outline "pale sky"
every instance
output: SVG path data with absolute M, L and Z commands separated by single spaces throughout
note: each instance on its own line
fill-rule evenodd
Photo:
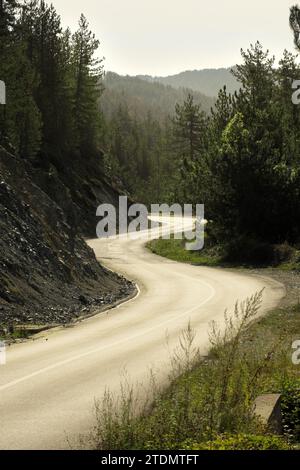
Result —
M 101 48 L 99 54 L 105 56 L 105 70 L 131 75 L 144 74 L 165 76 L 187 70 L 226 67 L 231 66 L 240 61 L 240 48 L 246 48 L 257 39 L 278 58 L 285 48 L 294 52 L 292 33 L 289 28 L 289 9 L 297 0 L 156 0 L 53 0 L 52 2 L 61 16 L 64 25 L 75 29 L 81 12 L 85 14 L 90 22 L 91 28 L 101 42 Z

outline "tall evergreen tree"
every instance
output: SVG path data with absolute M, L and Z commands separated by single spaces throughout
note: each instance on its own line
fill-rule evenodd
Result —
M 42 157 L 47 160 L 53 159 L 57 165 L 62 164 L 63 155 L 71 150 L 72 132 L 72 103 L 71 86 L 68 66 L 70 61 L 69 57 L 70 51 L 68 45 L 68 35 L 63 33 L 60 18 L 52 5 L 48 6 L 44 1 L 33 0 L 26 3 L 22 17 L 22 28 L 27 36 L 28 48 L 28 55 L 39 77 L 39 84 L 35 93 L 37 104 L 41 113 L 43 125 L 42 132 L 43 136 L 42 143 Z
M 37 153 L 40 147 L 41 135 L 41 119 L 39 111 L 34 98 L 34 95 L 38 82 L 36 74 L 27 56 L 27 42 L 21 26 L 21 8 L 19 3 L 15 1 L 5 1 L 3 0 L 0 5 L 0 39 L 1 43 L 0 54 L 0 78 L 5 81 L 7 90 L 7 105 L 0 118 L 0 136 L 2 143 L 13 146 L 16 153 L 25 158 L 33 158 Z
M 98 142 L 100 123 L 99 101 L 102 91 L 102 86 L 101 81 L 103 73 L 103 69 L 102 60 L 96 59 L 95 54 L 98 49 L 100 44 L 93 33 L 89 29 L 89 25 L 84 15 L 81 15 L 79 23 L 79 30 L 72 36 L 73 54 L 72 61 L 74 70 L 75 86 L 75 126 L 77 134 L 77 143 L 82 154 L 87 154 L 96 150 Z
M 174 129 L 174 149 L 177 155 L 178 162 L 182 183 L 180 184 L 177 197 L 184 203 L 194 202 L 197 195 L 197 188 L 199 181 L 199 175 L 201 171 L 201 157 L 203 154 L 205 143 L 205 138 L 206 118 L 205 114 L 201 109 L 199 105 L 195 104 L 193 96 L 189 94 L 187 99 L 182 106 L 177 104 L 175 110 L 175 117 L 173 121 Z
M 299 132 L 292 122 L 294 114 L 299 114 L 299 109 L 292 109 L 291 96 L 291 78 L 294 68 L 294 61 L 286 53 L 277 71 L 273 67 L 273 61 L 258 43 L 242 54 L 244 62 L 237 67 L 235 74 L 243 87 L 232 102 L 233 117 L 229 119 L 226 128 L 222 130 L 221 137 L 210 159 L 210 170 L 207 185 L 214 189 L 208 194 L 208 207 L 211 217 L 214 221 L 214 231 L 220 242 L 230 242 L 240 237 L 248 237 L 273 243 L 298 240 L 300 224 L 295 223 L 294 215 L 299 214 L 300 206 L 298 202 L 299 186 L 299 167 L 293 163 L 298 159 Z
M 293 31 L 294 35 L 294 42 L 297 49 L 300 50 L 300 9 L 298 5 L 295 5 L 290 8 L 290 26 Z

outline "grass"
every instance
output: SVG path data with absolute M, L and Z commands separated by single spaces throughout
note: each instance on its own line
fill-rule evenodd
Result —
M 177 240 L 172 238 L 168 240 L 159 239 L 148 242 L 147 246 L 153 253 L 166 258 L 179 262 L 187 263 L 197 265 L 215 267 L 223 264 L 223 260 L 216 250 L 215 251 L 206 249 L 202 251 L 190 251 L 186 250 L 185 245 L 185 240 Z
M 268 346 L 273 345 L 274 351 L 273 353 L 276 360 L 273 368 L 263 375 L 260 384 L 261 393 L 275 392 L 279 392 L 284 388 L 283 385 L 286 380 L 291 380 L 297 382 L 300 378 L 300 367 L 292 364 L 292 345 L 295 340 L 300 338 L 300 305 L 298 305 L 288 307 L 276 308 L 260 319 L 252 324 L 250 328 L 244 333 L 243 340 L 243 349 L 247 355 L 252 351 L 262 351 Z
M 199 356 L 190 327 L 181 336 L 179 352 L 173 357 L 168 389 L 157 387 L 155 376 L 151 378 L 150 394 L 145 393 L 145 388 L 140 389 L 128 385 L 122 386 L 120 396 L 115 396 L 108 391 L 103 400 L 96 404 L 96 425 L 90 437 L 91 447 L 99 449 L 139 449 L 236 450 L 300 449 L 300 367 L 292 364 L 292 343 L 300 337 L 300 304 L 275 309 L 256 321 L 262 293 L 237 306 L 232 315 L 226 314 L 226 332 L 221 334 L 216 325 L 212 326 L 210 355 L 204 359 Z M 224 255 L 221 249 L 208 245 L 202 252 L 190 252 L 185 249 L 185 241 L 173 239 L 167 240 L 158 239 L 148 243 L 148 248 L 154 253 L 175 261 L 204 266 L 234 266 L 224 262 Z M 273 436 L 272 431 L 260 422 L 254 412 L 253 404 L 256 396 L 266 393 L 281 393 L 283 397 L 283 421 L 285 433 L 284 437 Z M 274 252 L 280 261 L 276 267 L 283 270 L 299 269 L 298 254 L 285 244 L 274 248 Z M 256 248 L 251 240 L 249 248 Z
M 0 331 L 0 340 L 13 341 L 15 341 L 21 339 L 26 339 L 29 337 L 29 333 L 27 332 L 26 328 L 15 329 L 9 328 L 10 329 Z
M 277 269 L 284 271 L 300 271 L 300 263 L 298 262 L 286 262 L 277 266 Z
M 279 245 L 268 245 L 251 239 L 243 238 L 234 242 L 226 248 L 219 246 L 213 246 L 208 235 L 206 233 L 206 241 L 204 249 L 200 251 L 188 251 L 185 247 L 186 239 L 176 240 L 173 236 L 170 240 L 158 239 L 150 241 L 147 245 L 149 250 L 158 255 L 179 262 L 202 266 L 236 268 L 247 268 L 272 267 L 284 271 L 300 271 L 300 252 L 286 243 Z
M 0 340 L 11 342 L 15 342 L 15 341 L 27 339 L 36 334 L 45 330 L 49 329 L 50 325 L 20 325 L 16 326 L 12 324 L 8 326 L 4 326 L 0 325 Z
M 116 396 L 107 391 L 102 401 L 98 402 L 96 408 L 96 425 L 90 437 L 89 445 L 93 448 L 105 450 L 149 449 L 170 450 L 174 449 L 201 450 L 220 449 L 237 450 L 244 449 L 255 450 L 296 448 L 296 427 L 298 423 L 299 407 L 294 407 L 285 423 L 286 437 L 273 436 L 271 430 L 262 424 L 254 413 L 253 403 L 256 397 L 263 393 L 283 392 L 290 398 L 290 390 L 300 389 L 300 368 L 292 364 L 292 343 L 300 330 L 300 306 L 274 310 L 267 316 L 255 321 L 261 303 L 262 292 L 235 307 L 235 311 L 230 315 L 226 313 L 226 330 L 222 333 L 214 323 L 210 331 L 211 350 L 209 356 L 204 359 L 199 356 L 194 334 L 189 325 L 180 338 L 180 346 L 171 362 L 170 385 L 164 390 L 156 384 L 155 377 L 151 376 L 150 392 L 145 400 L 145 388 L 136 388 L 131 386 L 128 381 L 122 386 L 120 395 Z

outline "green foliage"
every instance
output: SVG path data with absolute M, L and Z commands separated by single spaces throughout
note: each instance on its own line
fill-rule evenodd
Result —
M 0 55 L 0 78 L 5 81 L 7 89 L 7 107 L 1 106 L 0 115 L 0 143 L 7 145 L 9 141 L 17 150 L 21 156 L 34 157 L 39 149 L 41 138 L 41 119 L 39 110 L 33 96 L 33 94 L 38 82 L 34 69 L 27 55 L 26 50 L 27 46 L 22 36 L 17 13 L 21 7 L 17 1 L 1 1 L 0 22 L 0 40 L 1 44 Z
M 109 73 L 105 81 L 109 88 L 105 91 L 101 106 L 104 111 L 107 129 L 105 142 L 106 154 L 105 158 L 107 169 L 112 173 L 112 168 L 123 182 L 126 189 L 137 199 L 148 204 L 162 202 L 195 202 L 195 197 L 199 192 L 201 181 L 194 176 L 199 173 L 201 156 L 204 152 L 207 118 L 199 104 L 203 100 L 196 93 L 192 94 L 187 90 L 176 91 L 159 84 L 146 82 L 137 78 L 125 77 L 119 77 L 114 74 Z M 169 99 L 175 103 L 174 94 L 180 99 L 171 114 L 175 115 L 171 119 L 164 110 L 169 108 Z M 160 95 L 158 104 L 156 95 Z
M 295 45 L 297 49 L 300 49 L 300 10 L 299 6 L 295 5 L 290 8 L 290 26 L 293 31 L 294 35 L 294 39 Z
M 239 237 L 251 240 L 258 244 L 281 244 L 285 242 L 295 243 L 299 240 L 300 230 L 300 208 L 299 204 L 300 172 L 299 122 L 300 116 L 299 107 L 293 105 L 291 98 L 292 82 L 299 72 L 294 55 L 285 52 L 278 68 L 274 69 L 274 58 L 264 51 L 258 42 L 247 51 L 242 51 L 243 63 L 235 68 L 233 72 L 242 87 L 234 96 L 227 95 L 225 88 L 221 91 L 216 105 L 208 124 L 208 137 L 206 147 L 206 167 L 193 176 L 202 182 L 202 190 L 197 192 L 198 201 L 206 203 L 206 217 L 212 220 L 212 234 L 219 244 L 233 243 Z
M 224 245 L 216 245 L 211 239 L 209 235 L 210 229 L 205 233 L 205 245 L 203 249 L 199 251 L 187 251 L 185 247 L 184 233 L 183 240 L 177 240 L 173 237 L 169 240 L 165 240 L 161 238 L 150 241 L 147 246 L 152 252 L 160 256 L 168 258 L 175 261 L 197 265 L 201 266 L 230 267 L 242 266 L 247 267 L 275 267 L 284 270 L 300 270 L 300 260 L 299 251 L 294 248 L 287 243 L 277 245 L 273 245 L 244 236 L 237 237 Z
M 170 86 L 166 86 L 158 82 L 137 77 L 127 76 L 121 76 L 115 73 L 110 72 L 106 72 L 103 82 L 105 89 L 101 101 L 101 108 L 105 116 L 109 119 L 116 112 L 120 105 L 128 107 L 131 117 L 140 120 L 146 119 L 149 112 L 158 120 L 161 125 L 164 125 L 165 120 L 170 116 L 174 116 L 176 103 L 182 105 L 187 98 L 189 94 L 193 95 L 195 104 L 200 105 L 205 112 L 209 113 L 215 102 L 215 98 L 209 98 L 201 93 L 185 87 L 177 89 Z
M 72 36 L 69 30 L 64 31 L 61 25 L 61 21 L 53 6 L 48 6 L 44 1 L 28 0 L 21 3 L 1 1 L 1 19 L 0 28 L 1 40 L 0 63 L 0 76 L 7 84 L 7 105 L 0 118 L 0 138 L 3 145 L 13 147 L 16 154 L 24 158 L 30 158 L 36 165 L 48 167 L 51 163 L 61 170 L 68 166 L 68 158 L 75 155 L 95 155 L 98 151 L 102 119 L 99 110 L 99 99 L 102 92 L 101 82 L 102 74 L 101 61 L 96 60 L 94 56 L 100 44 L 89 30 L 87 19 L 81 16 L 78 31 Z
M 99 127 L 100 112 L 99 111 L 99 99 L 102 92 L 101 81 L 103 68 L 102 65 L 102 60 L 95 59 L 94 56 L 100 44 L 93 33 L 89 29 L 89 25 L 84 15 L 80 15 L 79 28 L 72 38 L 72 66 L 74 70 L 75 86 L 75 128 L 77 132 L 77 141 L 82 154 L 84 152 L 91 153 L 97 144 L 97 139 Z
M 275 363 L 274 344 L 271 350 L 260 349 L 259 353 L 253 349 L 249 350 L 244 348 L 244 337 L 257 313 L 261 303 L 261 292 L 246 302 L 236 306 L 233 315 L 225 314 L 226 331 L 222 332 L 214 324 L 210 336 L 212 349 L 208 357 L 201 361 L 195 340 L 194 332 L 189 326 L 182 334 L 179 347 L 172 358 L 172 372 L 170 376 L 170 385 L 168 389 L 159 389 L 152 375 L 150 386 L 146 388 L 152 392 L 147 395 L 144 388 L 134 389 L 126 383 L 121 389 L 120 397 L 107 392 L 102 402 L 98 402 L 96 412 L 97 423 L 91 437 L 91 445 L 98 449 L 189 449 L 225 448 L 266 449 L 287 448 L 284 441 L 264 434 L 265 430 L 255 416 L 253 403 L 258 393 L 260 380 L 267 370 L 273 370 Z
M 148 204 L 168 201 L 170 195 L 170 176 L 174 167 L 173 163 L 169 158 L 167 141 L 168 141 L 167 131 L 169 127 L 162 127 L 149 111 L 145 119 L 133 118 L 127 105 L 123 104 L 118 107 L 117 111 L 113 113 L 110 119 L 106 124 L 107 126 L 105 143 L 106 151 L 106 166 L 111 175 L 118 176 L 123 181 L 126 188 L 136 199 Z
M 190 95 L 183 105 L 177 105 L 175 117 L 173 121 L 173 138 L 167 140 L 174 160 L 170 196 L 180 202 L 205 203 L 207 218 L 212 221 L 210 231 L 211 239 L 228 249 L 228 259 L 236 259 L 235 251 L 239 251 L 239 261 L 255 264 L 267 264 L 273 260 L 273 245 L 282 245 L 286 242 L 293 244 L 299 242 L 300 228 L 299 222 L 300 218 L 299 193 L 300 189 L 300 150 L 299 143 L 300 115 L 299 108 L 291 102 L 292 82 L 299 72 L 299 68 L 293 55 L 285 51 L 277 69 L 274 68 L 274 58 L 264 51 L 261 44 L 257 43 L 246 51 L 242 51 L 243 63 L 234 68 L 233 73 L 240 85 L 240 90 L 233 95 L 228 94 L 225 87 L 220 91 L 216 104 L 209 117 L 205 116 Z M 247 241 L 246 246 L 242 247 L 242 242 Z
M 291 450 L 291 446 L 282 438 L 277 436 L 259 436 L 253 435 L 240 434 L 232 436 L 222 436 L 212 441 L 203 444 L 203 443 L 198 444 L 186 442 L 180 448 L 183 450 L 201 450 L 230 451 L 240 451 L 244 450 L 249 451 L 257 451 L 280 450 Z
M 235 240 L 229 241 L 226 245 L 225 250 L 226 254 L 225 259 L 228 262 L 232 264 L 243 264 L 247 266 L 269 266 L 274 264 L 275 258 L 274 248 L 270 244 L 245 236 L 236 236 Z
M 221 254 L 217 247 L 210 248 L 206 248 L 202 251 L 190 251 L 186 250 L 185 246 L 186 240 L 178 240 L 171 238 L 170 240 L 166 240 L 160 239 L 154 240 L 148 243 L 148 248 L 154 253 L 161 256 L 171 259 L 175 261 L 188 263 L 196 265 L 211 266 L 219 266 L 223 264 L 223 259 Z
M 293 442 L 300 442 L 300 380 L 297 381 L 293 380 L 286 380 L 284 384 L 282 398 L 282 405 L 283 423 L 285 435 L 289 437 Z
M 236 307 L 234 314 L 230 315 L 226 314 L 226 327 L 223 333 L 215 326 L 211 329 L 211 350 L 207 358 L 200 358 L 195 341 L 194 333 L 189 326 L 182 334 L 180 345 L 173 356 L 169 387 L 161 389 L 157 384 L 152 374 L 150 383 L 138 388 L 133 388 L 127 381 L 122 385 L 119 397 L 107 392 L 102 402 L 97 402 L 96 425 L 91 435 L 91 444 L 93 448 L 104 449 L 231 450 L 290 450 L 299 439 L 299 376 L 297 368 L 291 364 L 291 345 L 293 339 L 299 330 L 299 306 L 276 310 L 254 322 L 261 300 L 261 293 Z M 262 393 L 283 393 L 283 422 L 285 430 L 285 437 L 270 435 L 267 430 L 254 415 L 253 400 Z
M 175 109 L 175 116 L 173 120 L 173 147 L 177 162 L 178 170 L 178 174 L 181 179 L 180 190 L 176 190 L 178 200 L 183 203 L 197 203 L 195 196 L 200 196 L 201 192 L 201 179 L 199 182 L 199 176 L 203 167 L 202 162 L 205 151 L 206 127 L 206 116 L 199 105 L 195 104 L 193 96 L 190 93 L 181 107 L 178 103 Z
M 225 85 L 230 93 L 234 93 L 239 88 L 239 84 L 232 75 L 230 68 L 220 68 L 216 69 L 210 69 L 187 71 L 174 75 L 166 77 L 155 77 L 155 80 L 148 76 L 140 76 L 145 80 L 158 82 L 167 85 L 171 86 L 177 89 L 187 88 L 200 91 L 209 97 L 216 97 L 220 88 Z
M 60 172 L 67 173 L 68 166 L 80 159 L 90 159 L 120 185 L 135 199 L 148 204 L 155 202 L 205 203 L 207 219 L 211 220 L 211 241 L 228 248 L 229 257 L 235 257 L 232 248 L 236 241 L 248 240 L 248 248 L 241 251 L 254 257 L 269 260 L 269 245 L 295 244 L 299 242 L 300 230 L 300 107 L 293 105 L 291 98 L 293 80 L 298 77 L 300 71 L 295 56 L 285 51 L 278 67 L 274 68 L 274 58 L 257 43 L 242 53 L 242 62 L 233 69 L 231 94 L 224 88 L 220 90 L 215 106 L 213 100 L 187 90 L 174 90 L 146 77 L 120 77 L 111 73 L 105 78 L 108 89 L 103 97 L 103 64 L 97 57 L 99 42 L 91 31 L 85 16 L 81 16 L 78 30 L 73 34 L 62 27 L 60 18 L 53 7 L 37 0 L 27 0 L 21 3 L 14 1 L 1 1 L 0 40 L 0 78 L 6 82 L 8 103 L 0 112 L 0 142 L 16 152 L 20 157 L 32 159 L 35 165 L 49 168 L 53 164 Z M 290 23 L 299 44 L 299 7 L 292 7 Z M 204 114 L 203 108 L 207 112 L 213 106 L 211 114 Z

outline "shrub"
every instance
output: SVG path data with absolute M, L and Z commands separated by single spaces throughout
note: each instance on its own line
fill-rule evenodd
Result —
M 238 263 L 255 266 L 268 266 L 270 265 L 277 266 L 281 264 L 291 262 L 293 259 L 296 263 L 297 261 L 296 257 L 297 251 L 286 242 L 282 244 L 274 245 L 246 236 L 241 236 L 234 239 L 225 246 L 225 261 L 232 263 Z
M 221 436 L 212 441 L 199 444 L 185 442 L 182 446 L 181 450 L 213 450 L 228 451 L 232 450 L 236 451 L 243 450 L 256 451 L 279 450 L 288 450 L 292 447 L 282 438 L 277 436 L 262 436 L 239 434 L 240 435 L 228 436 Z
M 284 388 L 282 396 L 282 411 L 284 431 L 291 441 L 296 442 L 300 442 L 300 380 L 296 381 L 288 381 L 284 384 Z
M 279 245 L 275 245 L 274 248 L 273 262 L 275 265 L 279 265 L 283 263 L 291 261 L 295 253 L 295 251 L 286 241 L 286 243 Z
M 249 265 L 260 266 L 269 265 L 273 263 L 274 259 L 274 250 L 272 245 L 260 241 L 246 236 L 241 236 L 237 238 L 232 240 L 225 248 L 226 255 L 225 256 L 225 260 L 231 263 L 240 263 Z
M 225 331 L 221 331 L 216 324 L 213 324 L 210 337 L 212 348 L 209 358 L 197 367 L 195 361 L 199 361 L 199 353 L 194 344 L 194 335 L 190 326 L 183 332 L 180 342 L 180 346 L 174 355 L 172 373 L 170 377 L 170 386 L 165 390 L 158 389 L 153 379 L 151 391 L 152 396 L 145 400 L 145 390 L 133 390 L 131 386 L 122 386 L 119 399 L 107 392 L 102 402 L 96 406 L 96 425 L 91 437 L 91 447 L 102 450 L 157 449 L 163 450 L 180 449 L 183 442 L 202 443 L 213 441 L 216 435 L 250 434 L 255 435 L 263 432 L 262 427 L 254 412 L 253 404 L 261 375 L 272 360 L 272 354 L 253 355 L 252 352 L 246 356 L 242 349 L 243 335 L 259 310 L 262 298 L 262 291 L 241 304 L 237 304 L 233 315 L 225 314 Z

